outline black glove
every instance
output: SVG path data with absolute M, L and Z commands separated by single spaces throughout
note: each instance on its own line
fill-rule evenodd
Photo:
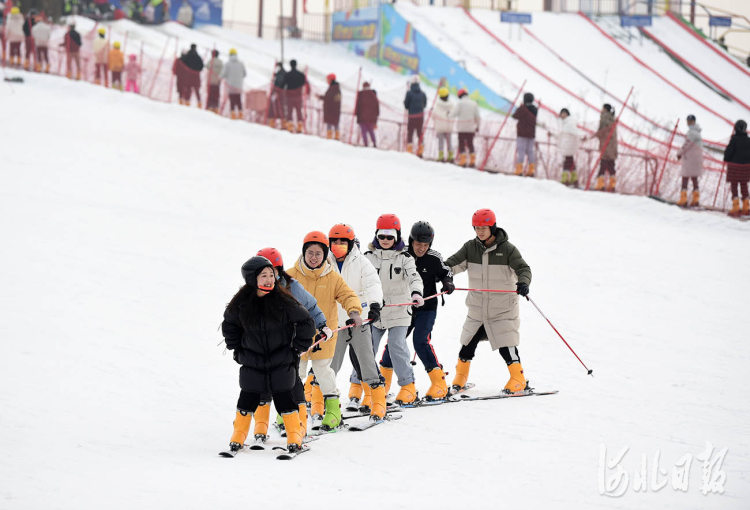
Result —
M 517 293 L 522 296 L 527 297 L 527 301 L 528 299 L 527 295 L 529 294 L 529 287 L 526 283 L 518 282 L 517 285 Z
M 314 346 L 312 348 L 311 353 L 314 353 L 322 350 L 321 344 L 322 342 L 319 343 L 315 344 L 314 342 Z M 317 343 L 317 340 L 316 341 Z
M 441 290 L 441 292 L 445 292 L 449 295 L 453 293 L 455 290 L 455 286 L 453 282 L 450 278 L 447 278 L 442 281 L 443 286 Z
M 381 313 L 381 305 L 378 303 L 372 303 L 369 308 L 368 315 L 368 319 L 373 323 L 378 321 L 380 317 Z

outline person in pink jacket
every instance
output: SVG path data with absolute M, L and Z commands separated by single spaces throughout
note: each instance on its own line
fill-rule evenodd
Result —
M 137 61 L 137 56 L 134 54 L 129 55 L 129 60 L 124 69 L 126 80 L 126 86 L 125 91 L 131 91 L 131 88 L 137 95 L 139 93 L 138 79 L 142 71 L 140 66 Z

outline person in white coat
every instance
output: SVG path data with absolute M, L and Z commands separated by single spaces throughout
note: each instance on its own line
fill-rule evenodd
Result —
M 453 162 L 454 156 L 452 144 L 453 121 L 450 116 L 453 107 L 453 103 L 450 99 L 450 93 L 448 87 L 441 87 L 438 92 L 439 98 L 433 109 L 432 116 L 434 120 L 434 125 L 435 131 L 438 141 L 438 161 L 443 162 L 445 154 L 443 145 L 447 145 L 447 162 Z
M 411 324 L 411 306 L 394 306 L 386 308 L 385 306 L 409 303 L 416 307 L 424 306 L 423 289 L 423 282 L 417 270 L 414 258 L 408 253 L 407 248 L 401 236 L 401 222 L 395 214 L 383 214 L 378 219 L 376 225 L 376 235 L 364 256 L 373 264 L 379 275 L 383 292 L 385 305 L 378 320 L 373 323 L 372 334 L 374 351 L 377 352 L 382 337 L 388 332 L 388 340 L 380 364 L 380 369 L 385 381 L 385 391 L 387 395 L 395 370 L 401 388 L 396 398 L 396 403 L 405 404 L 416 402 L 417 392 L 414 382 L 414 374 L 410 361 L 410 354 L 406 341 L 408 328 Z
M 700 195 L 698 183 L 698 178 L 703 174 L 703 145 L 701 133 L 701 128 L 696 122 L 696 117 L 688 114 L 687 121 L 689 128 L 683 147 L 677 152 L 677 157 L 682 163 L 681 171 L 682 181 L 680 198 L 677 205 L 685 207 L 688 203 L 687 196 L 688 182 L 692 179 L 693 187 L 693 192 L 690 207 L 696 207 L 699 205 Z
M 458 149 L 459 157 L 458 166 L 466 166 L 467 159 L 466 150 L 469 154 L 469 166 L 474 167 L 476 163 L 476 155 L 474 145 L 474 138 L 475 134 L 479 129 L 481 121 L 478 105 L 470 98 L 467 89 L 461 89 L 458 93 L 459 100 L 454 107 L 451 113 L 451 118 L 455 119 L 459 145 Z
M 244 83 L 244 79 L 246 76 L 246 69 L 244 65 L 238 58 L 236 49 L 232 48 L 229 52 L 229 60 L 224 66 L 220 77 L 225 80 L 230 104 L 231 119 L 241 119 L 243 115 L 242 95 Z
M 104 83 L 105 87 L 108 86 L 108 64 L 109 44 L 106 38 L 106 30 L 103 28 L 99 28 L 98 33 L 93 42 L 93 51 L 95 66 L 95 84 L 99 85 L 102 81 L 102 75 L 104 78 Z
M 21 66 L 21 43 L 25 40 L 25 35 L 23 29 L 24 21 L 24 17 L 21 13 L 19 7 L 12 7 L 10 13 L 7 17 L 5 25 L 5 36 L 9 44 L 10 66 Z
M 50 66 L 49 59 L 49 53 L 48 48 L 51 35 L 52 27 L 43 17 L 39 17 L 38 21 L 31 30 L 31 33 L 35 43 L 36 53 L 35 72 L 42 72 L 42 65 L 44 65 L 44 72 L 49 73 Z
M 193 27 L 194 19 L 194 10 L 190 5 L 187 0 L 183 0 L 181 5 L 178 11 L 176 21 L 179 23 L 191 28 Z
M 345 409 L 352 411 L 368 412 L 376 419 L 381 419 L 385 416 L 386 402 L 385 386 L 376 362 L 372 346 L 371 326 L 366 324 L 358 328 L 353 327 L 340 333 L 331 367 L 337 374 L 340 370 L 348 347 L 350 357 L 354 370 L 350 379 L 349 402 Z M 380 316 L 383 297 L 380 279 L 372 263 L 361 253 L 352 227 L 346 224 L 336 224 L 329 231 L 330 255 L 334 268 L 341 274 L 347 284 L 357 294 L 369 321 L 377 321 Z M 346 317 L 339 304 L 339 328 L 347 325 Z
M 577 186 L 578 179 L 575 158 L 580 145 L 581 135 L 575 120 L 571 115 L 567 108 L 563 108 L 560 112 L 559 118 L 558 147 L 563 158 L 563 170 L 561 179 L 561 183 L 567 186 Z

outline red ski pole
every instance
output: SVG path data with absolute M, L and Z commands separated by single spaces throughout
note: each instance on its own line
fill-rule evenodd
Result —
M 571 351 L 587 371 L 587 374 L 593 376 L 593 370 L 588 368 L 563 337 L 551 322 L 528 295 L 526 297 L 528 301 L 532 303 L 537 310 L 544 318 L 565 344 Z

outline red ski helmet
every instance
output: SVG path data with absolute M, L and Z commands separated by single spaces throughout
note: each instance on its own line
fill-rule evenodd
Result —
M 274 267 L 283 267 L 283 261 L 282 257 L 280 253 L 277 249 L 271 247 L 267 247 L 262 249 L 257 252 L 257 256 L 261 256 L 264 257 L 270 261 Z
M 376 229 L 380 230 L 381 229 L 387 230 L 391 229 L 398 230 L 400 233 L 401 228 L 401 224 L 399 218 L 394 214 L 382 214 L 378 219 L 376 223 Z
M 488 209 L 481 209 L 476 211 L 473 215 L 472 220 L 472 226 L 475 227 L 486 226 L 491 227 L 496 225 L 496 218 L 495 214 L 492 210 Z
M 329 84 L 334 81 L 336 80 L 336 75 L 333 73 L 331 73 L 326 76 L 326 79 Z

